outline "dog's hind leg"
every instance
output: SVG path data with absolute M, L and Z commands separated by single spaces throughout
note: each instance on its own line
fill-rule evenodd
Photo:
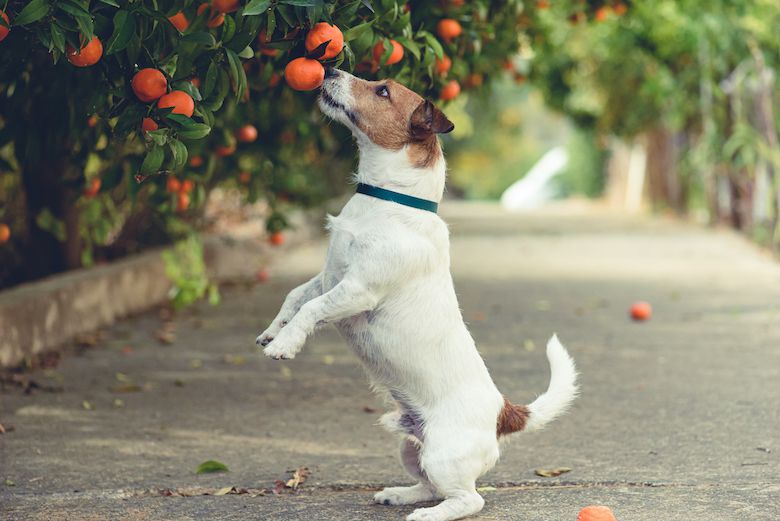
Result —
M 374 495 L 374 502 L 389 505 L 408 505 L 442 498 L 436 492 L 424 472 L 420 467 L 420 449 L 417 443 L 408 439 L 404 439 L 401 444 L 400 456 L 402 464 L 409 474 L 418 480 L 418 484 L 407 487 L 388 487 Z
M 474 437 L 467 435 L 456 441 L 450 436 L 437 439 L 427 436 L 421 455 L 421 467 L 430 482 L 445 499 L 439 505 L 428 508 L 419 508 L 407 517 L 407 521 L 451 521 L 472 515 L 480 511 L 484 505 L 484 499 L 476 492 L 475 483 L 477 478 L 491 468 L 498 458 L 498 444 L 496 438 L 476 432 Z

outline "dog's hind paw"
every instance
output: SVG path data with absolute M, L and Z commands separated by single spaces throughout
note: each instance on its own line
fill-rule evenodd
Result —
M 379 492 L 374 495 L 374 502 L 386 505 L 408 505 L 433 500 L 439 497 L 427 487 L 421 484 L 408 487 L 388 487 Z

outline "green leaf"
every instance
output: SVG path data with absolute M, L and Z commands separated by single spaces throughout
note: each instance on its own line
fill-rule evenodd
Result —
M 65 52 L 65 38 L 63 33 L 61 29 L 56 24 L 52 23 L 50 27 L 52 43 L 56 49 L 63 53 Z
M 151 174 L 155 173 L 159 170 L 164 158 L 164 149 L 156 144 L 146 155 L 140 168 L 140 172 L 143 174 Z
M 220 462 L 213 460 L 209 460 L 200 464 L 196 470 L 196 474 L 212 473 L 219 472 L 227 472 L 229 471 L 228 467 L 224 464 Z
M 237 55 L 241 58 L 248 59 L 254 57 L 254 52 L 253 50 L 250 46 L 247 46 Z
M 400 36 L 396 36 L 395 39 L 404 47 L 410 51 L 412 55 L 414 55 L 419 62 L 420 58 L 420 48 L 416 43 L 409 39 L 405 37 Z
M 225 53 L 227 57 L 230 68 L 229 71 L 231 79 L 233 83 L 236 95 L 236 99 L 240 100 L 246 88 L 246 81 L 247 83 L 245 72 L 242 67 L 240 59 L 236 53 L 230 49 L 226 48 Z
M 421 34 L 425 38 L 427 43 L 433 50 L 437 58 L 441 60 L 444 55 L 443 49 L 439 41 L 430 33 L 426 31 L 420 31 L 421 32 L 417 34 Z
M 187 148 L 180 140 L 172 139 L 169 143 L 173 158 L 173 165 L 174 169 L 181 168 L 186 163 L 188 156 L 188 152 Z
M 231 16 L 225 16 L 224 23 L 222 27 L 222 42 L 227 43 L 231 41 L 235 35 L 236 31 L 236 24 L 234 20 Z
M 80 4 L 72 0 L 61 0 L 57 5 L 58 8 L 75 16 L 83 16 L 91 18 L 90 12 Z
M 350 28 L 343 33 L 344 41 L 347 42 L 354 40 L 361 36 L 365 31 L 370 30 L 372 25 L 373 25 L 374 21 L 366 22 Z
M 271 3 L 271 0 L 251 0 L 244 8 L 243 12 L 243 16 L 248 16 L 261 14 L 267 10 Z
M 13 21 L 13 25 L 17 26 L 29 24 L 39 20 L 48 14 L 50 6 L 47 0 L 33 0 L 27 4 Z
M 206 136 L 211 132 L 211 127 L 205 124 L 199 123 L 194 123 L 185 128 L 177 131 L 177 134 L 181 137 L 188 139 L 201 139 Z
M 150 137 L 156 145 L 162 146 L 165 145 L 168 139 L 168 129 L 158 129 L 158 130 L 146 132 L 146 135 Z
M 179 41 L 181 43 L 194 43 L 208 46 L 212 47 L 216 45 L 216 41 L 213 35 L 207 32 L 200 31 L 188 34 L 182 37 Z
M 107 55 L 120 51 L 126 48 L 135 33 L 135 19 L 133 15 L 127 11 L 121 10 L 115 14 L 113 19 L 114 27 L 114 31 L 107 44 L 106 51 Z
M 217 81 L 219 73 L 219 67 L 215 62 L 211 62 L 207 70 L 205 78 L 204 86 L 202 94 L 204 98 L 209 98 L 213 91 Z
M 285 4 L 293 6 L 306 7 L 310 7 L 321 6 L 324 4 L 323 0 L 279 0 L 279 4 Z
M 99 0 L 103 3 L 119 8 L 121 6 L 114 0 Z

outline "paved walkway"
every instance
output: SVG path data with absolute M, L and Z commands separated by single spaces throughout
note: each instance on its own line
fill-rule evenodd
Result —
M 500 389 L 515 402 L 529 401 L 547 385 L 548 371 L 542 345 L 554 330 L 570 350 L 581 370 L 583 393 L 572 412 L 540 433 L 516 436 L 497 467 L 480 481 L 488 504 L 477 519 L 574 521 L 580 508 L 589 504 L 610 504 L 619 520 L 780 520 L 780 266 L 738 236 L 668 221 L 625 217 L 571 205 L 533 215 L 507 216 L 494 206 L 445 203 L 444 215 L 451 222 L 453 270 L 464 315 Z M 369 391 L 359 365 L 333 330 L 322 331 L 293 362 L 275 362 L 259 357 L 254 350 L 253 339 L 275 313 L 287 290 L 316 271 L 324 255 L 324 244 L 315 243 L 293 252 L 263 286 L 226 288 L 221 307 L 200 306 L 175 317 L 175 341 L 167 346 L 154 339 L 162 321 L 156 312 L 122 322 L 98 339 L 97 346 L 65 356 L 56 368 L 31 372 L 31 380 L 56 392 L 34 388 L 29 396 L 13 388 L 0 395 L 0 423 L 15 428 L 0 438 L 0 519 L 83 520 L 401 520 L 412 508 L 371 505 L 372 490 L 381 485 L 409 482 L 396 461 L 396 439 L 373 424 L 383 407 Z M 636 299 L 650 300 L 656 310 L 651 322 L 636 324 L 627 319 L 628 305 Z M 297 491 L 267 492 L 301 466 L 313 472 Z M 195 475 L 197 465 L 212 458 L 229 466 L 228 473 Z M 554 478 L 536 477 L 535 468 L 571 467 L 570 472 Z M 233 487 L 244 494 L 187 496 Z

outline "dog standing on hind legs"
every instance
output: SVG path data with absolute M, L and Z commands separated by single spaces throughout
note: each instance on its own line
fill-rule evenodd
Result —
M 552 371 L 548 390 L 528 406 L 511 404 L 496 388 L 462 319 L 449 269 L 449 237 L 446 225 L 435 213 L 444 191 L 445 165 L 437 134 L 452 131 L 453 125 L 436 106 L 393 80 L 365 81 L 338 70 L 328 69 L 318 102 L 324 114 L 350 128 L 359 146 L 358 189 L 337 217 L 329 217 L 330 241 L 324 270 L 288 295 L 277 317 L 257 339 L 267 357 L 292 360 L 318 326 L 333 322 L 364 364 L 374 387 L 386 393 L 397 409 L 381 417 L 382 426 L 402 435 L 401 464 L 418 483 L 412 486 L 386 488 L 373 497 L 380 504 L 405 505 L 441 499 L 437 506 L 417 509 L 407 517 L 407 521 L 443 521 L 459 519 L 480 512 L 485 502 L 475 489 L 475 480 L 493 467 L 499 457 L 499 439 L 516 431 L 539 429 L 565 411 L 577 394 L 575 364 L 554 335 L 547 345 L 547 355 Z

